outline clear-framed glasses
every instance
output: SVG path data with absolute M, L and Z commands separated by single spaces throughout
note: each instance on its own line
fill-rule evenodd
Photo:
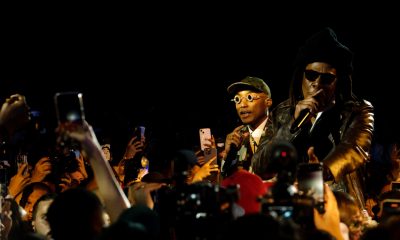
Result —
M 244 98 L 249 102 L 254 102 L 252 101 L 257 100 L 261 98 L 261 96 L 254 93 L 249 93 L 244 96 L 235 95 L 233 99 L 230 100 L 236 103 L 236 104 L 240 104 L 243 98 Z

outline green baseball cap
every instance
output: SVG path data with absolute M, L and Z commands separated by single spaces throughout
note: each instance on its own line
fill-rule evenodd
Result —
M 264 92 L 270 99 L 271 97 L 271 93 L 270 89 L 266 83 L 262 79 L 255 77 L 247 76 L 239 82 L 234 83 L 229 86 L 228 86 L 227 90 L 229 94 L 235 94 L 240 91 L 247 90 L 251 90 L 257 92 Z

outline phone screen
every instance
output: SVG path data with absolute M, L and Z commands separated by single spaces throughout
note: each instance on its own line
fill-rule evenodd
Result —
M 322 214 L 324 211 L 324 189 L 323 172 L 323 168 L 322 163 L 302 163 L 298 165 L 297 174 L 298 190 L 307 196 L 312 196 L 315 201 L 315 206 Z
M 139 126 L 135 127 L 134 131 L 134 135 L 136 138 L 135 142 L 136 141 L 142 141 L 144 139 L 145 135 L 145 127 L 143 126 Z
M 57 118 L 59 124 L 67 122 L 81 122 L 85 119 L 84 110 L 83 104 L 82 93 L 74 92 L 59 92 L 61 93 L 56 93 L 54 98 L 55 102 Z
M 392 181 L 391 184 L 391 190 L 393 190 L 400 191 L 400 182 L 394 181 Z
M 393 215 L 399 215 L 400 213 L 400 199 L 384 199 L 381 203 L 381 216 L 382 218 L 387 217 Z

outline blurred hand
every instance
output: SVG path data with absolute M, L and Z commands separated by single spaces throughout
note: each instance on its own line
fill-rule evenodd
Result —
M 59 189 L 60 187 L 60 192 L 63 192 L 68 189 L 72 187 L 73 186 L 72 179 L 68 174 L 64 174 L 64 175 L 65 176 L 61 177 L 60 182 L 58 185 Z
M 132 185 L 129 188 L 128 198 L 132 205 L 145 205 L 151 209 L 155 208 L 154 207 L 154 202 L 151 195 L 151 192 L 155 191 L 166 185 L 165 183 L 153 183 L 137 182 Z
M 241 144 L 242 139 L 247 137 L 249 133 L 247 132 L 243 134 L 247 134 L 243 136 L 242 137 L 241 129 L 245 126 L 243 125 L 236 127 L 233 131 L 227 135 L 225 143 L 225 152 L 228 153 L 229 153 L 230 149 L 230 147 L 232 143 L 238 146 Z
M 25 164 L 23 164 L 19 167 L 17 172 L 10 180 L 10 182 L 8 188 L 9 194 L 15 198 L 23 189 L 26 185 L 30 182 L 31 178 L 28 170 L 29 166 L 26 162 Z
M 49 158 L 47 157 L 43 157 L 37 162 L 32 172 L 31 177 L 32 175 L 31 182 L 41 182 L 47 175 L 51 173 L 52 169 L 52 166 Z
M 211 138 L 207 139 L 205 139 L 206 141 L 204 145 L 206 148 L 215 148 L 217 147 L 216 144 L 214 136 L 212 134 Z
M 15 94 L 6 99 L 6 100 L 3 104 L 0 111 L 0 126 L 5 128 L 8 132 L 10 136 L 17 130 L 24 126 L 28 123 L 30 119 L 29 112 L 29 108 L 27 104 L 24 96 L 19 94 Z
M 217 156 L 212 157 L 209 161 L 205 163 L 199 168 L 197 167 L 196 171 L 191 173 L 193 174 L 193 176 L 191 180 L 191 183 L 201 181 L 205 178 L 211 175 L 212 172 L 219 172 L 219 168 L 217 164 L 211 164 L 212 162 L 216 160 Z
M 144 147 L 144 142 L 142 141 L 136 141 L 137 139 L 137 137 L 134 137 L 130 139 L 126 148 L 124 156 L 124 159 L 130 159 L 134 158 L 134 156 L 138 153 L 142 152 Z
M 3 239 L 7 239 L 13 224 L 12 217 L 13 211 L 12 213 L 11 206 L 11 201 L 14 201 L 11 199 L 0 199 L 2 207 L 0 214 L 0 220 L 1 218 L 0 225 L 0 238 Z
M 325 213 L 321 214 L 314 208 L 314 222 L 317 229 L 323 230 L 328 232 L 339 240 L 343 240 L 340 229 L 340 217 L 339 210 L 336 199 L 332 191 L 328 185 L 324 183 L 324 187 Z
M 309 163 L 319 163 L 319 160 L 314 151 L 314 147 L 310 147 L 307 151 L 307 152 L 309 159 Z
M 81 152 L 77 158 L 76 158 L 78 162 L 79 167 L 79 171 L 83 176 L 85 179 L 88 178 L 87 170 L 86 169 L 85 164 L 85 160 L 82 153 Z

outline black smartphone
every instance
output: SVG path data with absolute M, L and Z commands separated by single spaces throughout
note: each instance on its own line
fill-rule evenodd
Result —
M 217 149 L 215 148 L 205 148 L 204 151 L 204 159 L 206 163 L 212 159 L 213 159 L 210 165 L 218 165 L 217 154 Z M 215 184 L 220 182 L 219 181 L 218 176 L 219 176 L 218 172 L 211 172 L 210 176 L 207 177 L 206 180 L 210 181 L 210 182 Z
M 213 158 L 215 159 L 210 163 L 213 165 L 218 164 L 217 159 L 217 149 L 215 148 L 206 148 L 204 151 L 205 162 L 207 162 L 211 160 Z
M 392 181 L 391 184 L 391 190 L 400 191 L 400 182 L 394 181 Z
M 393 215 L 399 215 L 400 213 L 400 199 L 384 199 L 381 203 L 381 217 L 382 219 Z
M 300 163 L 297 168 L 297 175 L 298 189 L 300 193 L 306 196 L 312 196 L 314 200 L 314 207 L 321 213 L 325 213 L 324 200 L 324 192 L 323 169 L 323 163 Z
M 79 92 L 60 92 L 55 94 L 54 98 L 58 123 L 58 124 L 67 123 L 67 122 L 72 123 L 82 123 L 85 119 L 84 107 L 83 102 L 83 94 Z
M 143 126 L 137 126 L 134 128 L 133 137 L 136 137 L 136 140 L 134 141 L 143 141 L 143 140 L 145 136 L 145 127 Z

